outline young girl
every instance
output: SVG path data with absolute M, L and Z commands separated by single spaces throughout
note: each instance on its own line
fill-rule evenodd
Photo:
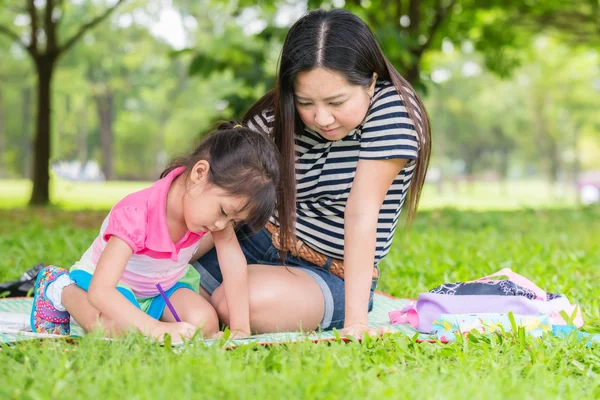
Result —
M 224 124 L 215 132 L 209 135 L 187 158 L 177 159 L 162 173 L 161 178 L 150 187 L 127 196 L 113 207 L 100 229 L 100 234 L 70 271 L 51 266 L 41 271 L 35 285 L 31 324 L 34 332 L 68 334 L 70 315 L 88 332 L 101 325 L 112 336 L 131 328 L 138 329 L 148 336 L 160 338 L 167 332 L 176 340 L 191 337 L 199 327 L 206 338 L 218 332 L 218 317 L 210 303 L 198 294 L 200 275 L 188 263 L 201 244 L 199 239 L 208 234 L 214 243 L 223 273 L 225 292 L 230 305 L 230 329 L 235 336 L 250 335 L 247 272 L 247 265 L 233 229 L 241 222 L 255 230 L 262 228 L 273 213 L 276 202 L 276 187 L 279 183 L 278 152 L 272 140 L 260 133 L 237 125 Z M 169 299 L 176 314 L 168 308 L 160 293 L 161 289 Z M 177 314 L 182 322 L 175 322 Z
M 275 88 L 255 104 L 245 117 L 249 127 L 262 130 L 273 137 L 282 154 L 282 185 L 277 217 L 295 213 L 297 217 L 295 228 L 280 218 L 272 219 L 266 228 L 240 243 L 249 264 L 251 327 L 253 331 L 266 332 L 281 330 L 343 328 L 342 333 L 357 336 L 369 331 L 367 313 L 372 306 L 373 292 L 379 278 L 379 265 L 390 249 L 403 204 L 408 203 L 408 223 L 414 218 L 428 165 L 431 143 L 427 114 L 413 89 L 385 57 L 367 25 L 349 11 L 335 9 L 330 11 L 318 10 L 307 13 L 290 28 L 283 46 Z M 219 261 L 215 251 L 210 251 L 193 264 L 203 277 L 201 284 L 224 322 L 231 318 L 225 287 L 221 286 L 225 266 Z M 287 268 L 283 268 L 277 249 L 282 247 L 288 249 Z

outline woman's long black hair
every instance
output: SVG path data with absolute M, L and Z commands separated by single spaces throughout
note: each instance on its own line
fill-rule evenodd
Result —
M 419 140 L 419 150 L 411 186 L 409 191 L 407 225 L 411 225 L 415 216 L 423 186 L 431 152 L 431 139 L 429 119 L 423 104 L 408 81 L 404 79 L 386 58 L 369 27 L 357 16 L 343 9 L 323 10 L 318 9 L 307 13 L 293 25 L 287 35 L 280 57 L 279 66 L 275 88 L 256 102 L 246 114 L 243 120 L 249 120 L 266 109 L 272 108 L 274 112 L 273 134 L 275 142 L 281 153 L 281 181 L 278 202 L 278 215 L 295 215 L 296 192 L 294 136 L 302 134 L 303 126 L 296 110 L 294 99 L 294 82 L 299 73 L 321 68 L 342 74 L 350 84 L 363 86 L 367 88 L 373 83 L 373 74 L 377 73 L 379 79 L 391 81 L 403 100 L 406 109 L 415 126 Z M 287 237 L 294 237 L 293 226 L 281 221 L 281 243 L 287 243 Z

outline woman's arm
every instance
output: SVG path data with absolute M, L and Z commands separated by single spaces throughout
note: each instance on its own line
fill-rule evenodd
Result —
M 372 279 L 372 273 L 375 257 L 377 223 L 380 210 L 386 195 L 394 180 L 407 163 L 408 159 L 368 160 L 363 159 L 358 162 L 357 169 L 346 207 L 344 222 L 344 265 L 345 287 L 345 323 L 343 333 L 355 335 L 360 335 L 368 330 L 368 304 Z
M 236 236 L 233 226 L 229 225 L 221 231 L 211 232 L 217 252 L 218 261 L 221 268 L 226 301 L 229 308 L 230 328 L 232 334 L 239 336 L 250 336 L 249 307 L 248 278 L 247 263 Z
M 92 278 L 88 293 L 90 304 L 111 320 L 126 329 L 134 327 L 142 331 L 145 335 L 160 336 L 168 331 L 166 324 L 152 318 L 129 302 L 123 295 L 116 290 L 117 285 L 122 275 L 126 265 L 133 252 L 130 246 L 124 241 L 115 236 L 111 236 L 99 260 Z

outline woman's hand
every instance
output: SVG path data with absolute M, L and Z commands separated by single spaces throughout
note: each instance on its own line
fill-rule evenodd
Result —
M 239 331 L 232 332 L 228 338 L 228 340 L 233 339 L 238 339 L 247 338 L 251 336 L 251 333 L 238 330 Z M 215 334 L 214 334 L 212 338 L 215 339 L 220 339 L 224 336 L 224 332 L 220 331 Z
M 362 159 L 358 163 L 356 172 L 344 214 L 344 244 L 345 326 L 341 333 L 359 338 L 363 335 L 380 335 L 386 329 L 368 329 L 368 306 L 372 284 L 372 273 L 376 258 L 377 230 L 379 214 L 386 196 L 394 180 L 406 164 L 407 159 L 375 160 Z
M 248 330 L 248 332 L 240 330 L 235 330 L 237 331 L 233 331 L 230 336 L 229 339 L 238 339 L 247 338 L 251 336 L 251 334 Z
M 384 334 L 393 332 L 389 327 L 383 326 L 375 328 L 369 328 L 367 324 L 356 323 L 345 326 L 340 332 L 341 336 L 349 337 L 353 337 L 357 339 L 362 339 L 364 335 L 373 337 L 380 336 Z

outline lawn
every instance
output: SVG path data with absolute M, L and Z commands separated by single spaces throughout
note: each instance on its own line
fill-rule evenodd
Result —
M 573 185 L 558 184 L 553 187 L 541 180 L 522 180 L 503 183 L 499 182 L 447 183 L 440 192 L 431 184 L 426 185 L 421 202 L 421 209 L 436 209 L 442 207 L 451 207 L 459 209 L 496 210 L 511 210 L 525 208 L 571 207 L 575 205 L 575 191 Z M 51 198 L 54 204 L 63 209 L 108 209 L 126 194 L 149 186 L 151 182 L 128 182 L 122 181 L 100 182 L 73 182 L 54 178 L 51 182 Z M 27 180 L 0 180 L 0 208 L 25 207 L 31 192 L 31 182 Z
M 587 347 L 573 340 L 547 337 L 538 341 L 507 336 L 473 337 L 469 340 L 447 344 L 416 344 L 408 337 L 393 335 L 376 342 L 279 345 L 268 347 L 250 345 L 228 351 L 195 342 L 176 351 L 158 346 L 134 335 L 115 342 L 98 341 L 93 335 L 83 338 L 76 345 L 62 342 L 24 343 L 0 348 L 0 398 L 133 398 L 138 399 L 212 397 L 236 398 L 308 398 L 312 399 L 367 398 L 508 399 L 600 398 L 600 349 Z M 396 296 L 411 297 L 442 282 L 476 278 L 505 267 L 511 267 L 549 291 L 564 293 L 582 306 L 590 330 L 600 329 L 599 284 L 600 277 L 600 208 L 549 208 L 552 204 L 538 202 L 537 209 L 486 211 L 429 208 L 420 214 L 411 232 L 398 232 L 392 251 L 382 266 L 381 290 Z M 67 267 L 80 256 L 94 238 L 105 211 L 69 211 L 57 208 L 33 210 L 9 209 L 3 195 L 4 210 L 0 210 L 0 280 L 15 279 L 23 269 L 41 261 Z M 92 199 L 103 201 L 96 194 L 86 193 Z M 472 208 L 483 208 L 484 204 L 475 202 Z

